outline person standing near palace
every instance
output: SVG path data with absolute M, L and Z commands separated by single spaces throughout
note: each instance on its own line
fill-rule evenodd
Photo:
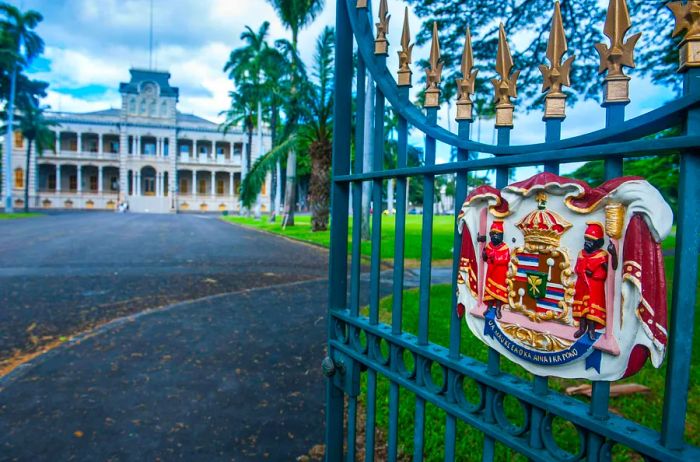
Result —
M 501 319 L 501 315 L 502 304 L 508 303 L 508 291 L 506 285 L 506 280 L 509 262 L 510 262 L 510 250 L 508 246 L 504 241 L 504 233 L 503 222 L 499 220 L 495 220 L 491 225 L 489 235 L 490 241 L 485 247 L 482 253 L 482 258 L 487 264 L 485 287 L 483 299 L 487 306 L 484 316 L 495 306 L 497 319 Z
M 573 318 L 579 322 L 579 328 L 574 334 L 574 338 L 579 338 L 587 332 L 590 339 L 594 341 L 596 330 L 604 328 L 606 324 L 606 310 L 605 285 L 608 273 L 608 263 L 610 254 L 602 248 L 604 244 L 604 226 L 598 222 L 588 222 L 584 237 L 585 241 L 583 250 L 579 253 L 575 268 L 577 278 L 575 289 L 573 307 Z M 615 247 L 611 244 L 609 248 L 613 258 L 613 268 L 616 268 L 617 255 Z

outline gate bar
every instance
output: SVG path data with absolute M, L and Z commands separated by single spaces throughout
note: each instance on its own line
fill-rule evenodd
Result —
M 347 285 L 348 267 L 347 262 L 349 193 L 348 185 L 334 182 L 331 191 L 331 237 L 329 261 L 329 281 L 335 281 L 328 287 L 329 315 L 338 309 L 344 309 L 347 305 Z M 350 25 L 348 12 L 342 1 L 336 6 L 335 69 L 334 101 L 349 101 L 352 97 L 352 80 L 353 72 L 352 53 L 353 35 Z M 337 387 L 332 380 L 326 380 L 326 458 L 330 461 L 338 461 L 342 459 L 343 449 L 344 391 Z M 332 168 L 334 176 L 346 174 L 350 171 L 350 153 L 352 126 L 349 108 L 336 104 L 333 109 L 334 125 Z M 327 323 L 328 339 L 334 339 L 333 319 L 329 316 Z M 332 359 L 334 352 L 329 344 L 329 355 Z
M 697 261 L 699 251 L 700 221 L 700 209 L 696 203 L 700 194 L 700 159 L 697 148 L 682 152 L 680 158 L 680 173 L 678 193 L 678 207 L 677 232 L 670 326 L 669 353 L 666 375 L 666 382 L 661 433 L 661 441 L 668 449 L 681 449 L 684 444 L 685 423 L 687 410 L 688 387 L 690 379 L 690 364 L 694 324 L 698 270 Z M 690 68 L 684 76 L 684 94 L 700 95 L 700 68 Z M 687 133 L 700 133 L 700 111 L 693 110 L 688 113 L 685 129 Z

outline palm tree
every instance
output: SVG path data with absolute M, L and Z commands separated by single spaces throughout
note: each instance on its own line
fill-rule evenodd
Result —
M 248 175 L 252 160 L 252 150 L 253 132 L 255 128 L 257 120 L 256 103 L 251 91 L 243 85 L 240 91 L 231 91 L 229 95 L 231 99 L 231 105 L 228 110 L 222 111 L 221 115 L 225 115 L 225 119 L 220 128 L 224 134 L 234 127 L 242 126 L 247 135 L 248 140 L 246 147 L 243 164 L 249 167 L 244 167 L 244 174 L 243 179 L 245 179 Z M 249 212 L 250 204 L 244 206 Z
M 4 38 L 9 43 L 11 52 L 15 59 L 11 61 L 10 90 L 6 108 L 7 119 L 6 126 L 5 161 L 4 165 L 6 186 L 5 207 L 6 212 L 12 212 L 11 183 L 11 165 L 13 124 L 15 95 L 18 71 L 25 65 L 29 64 L 31 60 L 43 52 L 44 42 L 34 30 L 44 17 L 36 11 L 32 10 L 23 13 L 17 7 L 4 3 L 0 3 L 0 12 L 4 17 L 0 22 L 0 28 L 3 32 Z
M 332 147 L 331 143 L 332 133 L 333 91 L 334 32 L 331 27 L 326 26 L 317 40 L 316 51 L 314 58 L 314 76 L 316 81 L 311 84 L 307 93 L 309 99 L 305 105 L 310 109 L 306 121 L 300 134 L 301 138 L 309 141 L 309 151 L 312 163 L 309 193 L 312 215 L 312 231 L 324 231 L 328 228 L 330 204 L 330 171 L 332 156 Z
M 264 94 L 264 66 L 266 62 L 266 56 L 271 50 L 266 40 L 270 23 L 265 20 L 256 34 L 250 26 L 246 26 L 240 38 L 247 44 L 232 51 L 227 62 L 224 67 L 224 72 L 228 72 L 229 78 L 233 80 L 238 90 L 245 86 L 246 96 L 256 108 L 257 112 L 256 119 L 258 135 L 258 150 L 262 152 L 262 110 Z M 243 170 L 243 176 L 247 175 L 251 165 L 249 156 Z M 256 207 L 256 218 L 259 213 L 259 207 Z M 252 137 L 248 140 L 252 142 Z
M 267 0 L 277 12 L 279 18 L 286 27 L 292 31 L 292 41 L 291 43 L 294 54 L 297 54 L 298 34 L 301 29 L 311 23 L 322 10 L 324 5 L 324 0 Z M 296 202 L 295 186 L 296 168 L 296 153 L 293 149 L 289 154 L 287 162 L 287 179 L 285 199 L 285 211 L 284 226 L 290 226 L 294 224 L 294 210 Z M 294 103 L 297 80 L 295 78 L 296 72 L 294 68 L 291 70 L 292 80 L 292 85 L 290 98 Z M 294 60 L 291 65 L 294 66 Z
M 28 141 L 27 145 L 24 188 L 24 211 L 26 214 L 29 210 L 29 177 L 30 167 L 32 163 L 32 145 L 34 145 L 37 156 L 41 154 L 47 148 L 55 149 L 54 132 L 49 128 L 58 125 L 56 122 L 47 120 L 44 116 L 44 109 L 31 103 L 28 107 L 24 108 L 18 116 L 19 122 L 19 128 L 24 138 Z

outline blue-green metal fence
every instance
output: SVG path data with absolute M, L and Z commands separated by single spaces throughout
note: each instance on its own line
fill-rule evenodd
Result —
M 371 19 L 363 0 L 338 0 L 336 10 L 336 68 L 333 161 L 328 350 L 333 374 L 327 384 L 326 455 L 328 461 L 374 460 L 378 376 L 389 380 L 387 444 L 387 460 L 397 460 L 400 393 L 415 393 L 413 460 L 423 460 L 427 402 L 445 413 L 444 459 L 454 461 L 458 419 L 483 432 L 483 447 L 475 448 L 469 459 L 493 460 L 497 443 L 532 460 L 609 460 L 616 444 L 631 449 L 643 460 L 676 461 L 700 460 L 700 449 L 684 442 L 696 296 L 700 214 L 697 202 L 700 195 L 700 67 L 685 70 L 682 97 L 632 120 L 625 120 L 625 104 L 612 104 L 605 107 L 606 129 L 560 141 L 561 120 L 549 119 L 545 122 L 546 143 L 511 147 L 509 127 L 498 128 L 498 144 L 490 146 L 469 140 L 470 121 L 459 121 L 457 135 L 437 126 L 437 107 L 421 111 L 409 101 L 408 86 L 399 87 L 387 68 L 385 55 L 375 55 Z M 665 399 L 660 433 L 608 412 L 610 382 L 594 382 L 590 404 L 551 391 L 546 377 L 534 377 L 531 382 L 501 372 L 500 356 L 492 349 L 485 364 L 459 353 L 462 322 L 457 318 L 454 298 L 451 307 L 431 307 L 430 296 L 433 201 L 436 175 L 456 174 L 456 200 L 466 197 L 468 172 L 496 169 L 496 188 L 506 187 L 510 168 L 543 165 L 547 171 L 557 172 L 559 163 L 604 160 L 606 178 L 622 176 L 624 157 L 647 155 L 669 155 L 680 152 L 680 173 L 674 277 L 666 385 L 662 392 Z M 423 182 L 424 195 L 418 332 L 415 336 L 402 331 L 406 205 L 406 179 Z M 391 178 L 397 182 L 391 325 L 379 323 L 382 183 Z M 360 233 L 362 182 L 373 182 L 371 243 L 368 316 L 360 315 Z M 376 82 L 374 166 L 363 166 L 365 79 Z M 399 113 L 397 168 L 386 171 L 383 166 L 385 101 Z M 431 309 L 451 310 L 449 346 L 431 345 L 427 336 Z M 573 423 L 579 436 L 579 454 L 571 454 L 558 447 L 551 431 L 554 417 Z M 407 167 L 408 126 L 425 134 L 424 165 Z M 366 375 L 364 454 L 357 454 L 358 407 L 361 373 Z M 508 395 L 520 401 L 526 417 L 520 426 L 513 425 L 503 413 L 503 400 Z M 436 164 L 436 142 L 457 148 L 456 162 Z M 680 136 L 648 139 L 641 138 L 680 124 L 685 128 Z M 463 381 L 472 381 L 480 400 L 475 404 L 464 400 Z M 453 284 L 455 290 L 460 236 L 454 231 Z M 444 371 L 443 385 L 435 385 L 429 371 L 436 364 Z M 409 370 L 402 359 L 407 352 L 414 357 L 415 367 Z M 348 258 L 350 207 L 352 207 L 352 247 Z M 472 159 L 470 152 L 492 154 Z M 354 163 L 350 153 L 354 135 Z M 388 345 L 389 354 L 384 356 L 382 346 Z

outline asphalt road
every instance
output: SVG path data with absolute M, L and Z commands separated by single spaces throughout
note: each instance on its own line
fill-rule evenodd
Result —
M 10 357 L 30 352 L 63 336 L 88 330 L 111 319 L 152 308 L 211 295 L 327 276 L 327 252 L 224 223 L 214 216 L 95 213 L 72 213 L 28 219 L 0 221 L 0 365 Z
M 226 224 L 213 217 L 86 213 L 60 215 L 0 223 L 0 352 L 4 359 L 70 333 L 85 332 L 0 377 L 0 460 L 42 461 L 84 460 L 292 460 L 323 440 L 324 383 L 318 362 L 324 356 L 327 254 L 322 250 Z

